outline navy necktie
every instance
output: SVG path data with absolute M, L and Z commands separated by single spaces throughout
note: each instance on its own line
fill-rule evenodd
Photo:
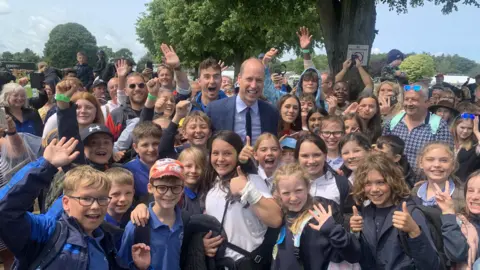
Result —
M 252 126 L 251 111 L 250 107 L 247 107 L 246 112 L 246 125 L 245 127 L 246 131 L 246 135 L 250 137 L 251 141 L 253 139 L 252 136 Z

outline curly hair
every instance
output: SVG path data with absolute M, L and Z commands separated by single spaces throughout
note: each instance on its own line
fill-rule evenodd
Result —
M 365 187 L 368 182 L 368 173 L 372 171 L 376 171 L 381 174 L 391 191 L 391 200 L 394 205 L 398 205 L 402 200 L 410 196 L 410 190 L 405 180 L 402 168 L 389 159 L 384 153 L 376 152 L 378 153 L 372 153 L 366 156 L 362 163 L 358 167 L 354 173 L 354 179 L 355 179 L 352 192 L 353 197 L 357 205 L 361 205 L 368 199 L 365 193 Z

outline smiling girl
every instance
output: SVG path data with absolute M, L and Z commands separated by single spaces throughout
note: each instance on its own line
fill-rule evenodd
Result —
M 470 173 L 480 168 L 479 155 L 480 157 L 480 147 L 478 143 L 480 136 L 478 116 L 468 113 L 463 113 L 454 119 L 450 130 L 453 136 L 455 149 L 456 159 L 459 164 L 459 166 L 463 170 L 458 170 L 455 174 L 463 183 Z
M 196 147 L 191 147 L 182 151 L 178 159 L 184 166 L 185 181 L 184 194 L 182 202 L 182 209 L 192 214 L 203 214 L 204 206 L 200 199 L 210 187 L 205 181 L 204 174 L 207 162 L 206 156 L 202 150 Z
M 280 116 L 278 128 L 278 133 L 279 137 L 286 135 L 289 135 L 298 131 L 302 131 L 302 117 L 300 113 L 300 106 L 301 108 L 300 102 L 297 96 L 290 94 L 282 96 L 278 103 L 278 109 L 280 113 Z
M 258 175 L 264 179 L 270 189 L 273 183 L 272 177 L 275 171 L 278 167 L 280 163 L 280 159 L 282 152 L 280 144 L 277 138 L 273 135 L 269 133 L 265 133 L 261 135 L 257 139 L 253 148 L 254 152 L 254 157 L 258 164 Z
M 272 269 L 327 269 L 331 261 L 338 261 L 339 256 L 352 263 L 358 262 L 360 253 L 360 246 L 358 241 L 353 235 L 348 233 L 341 225 L 337 224 L 332 216 L 332 205 L 314 205 L 313 197 L 309 193 L 310 185 L 309 176 L 299 164 L 293 163 L 282 166 L 275 172 L 274 179 L 275 191 L 285 214 L 284 223 L 273 251 L 273 258 Z M 319 252 L 323 256 L 318 256 Z
M 317 133 L 319 129 L 321 124 L 322 119 L 323 119 L 328 116 L 328 112 L 326 111 L 322 108 L 317 108 L 310 110 L 307 115 L 306 120 L 308 126 L 307 130 L 308 130 L 313 133 Z
M 345 132 L 344 123 L 340 117 L 336 116 L 330 116 L 323 118 L 320 127 L 319 134 L 325 143 L 328 149 L 327 160 L 328 164 L 335 170 L 339 169 L 342 165 L 343 161 L 340 155 L 339 143 Z
M 357 111 L 360 121 L 360 128 L 362 132 L 370 139 L 370 141 L 374 143 L 379 136 L 381 136 L 382 130 L 381 121 L 382 121 L 377 98 L 373 96 L 364 96 L 359 98 L 357 102 L 358 104 Z
M 351 133 L 343 137 L 339 144 L 340 153 L 342 158 L 344 162 L 342 168 L 341 168 L 344 173 L 344 176 L 347 177 L 351 184 L 353 185 L 354 181 L 354 173 L 360 163 L 371 150 L 371 144 L 368 138 L 361 133 Z

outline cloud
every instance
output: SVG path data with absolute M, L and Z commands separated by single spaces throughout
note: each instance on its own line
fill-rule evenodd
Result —
M 371 53 L 374 54 L 380 54 L 381 52 L 380 48 L 372 48 Z
M 7 14 L 11 12 L 10 6 L 8 2 L 8 0 L 0 0 L 0 14 Z

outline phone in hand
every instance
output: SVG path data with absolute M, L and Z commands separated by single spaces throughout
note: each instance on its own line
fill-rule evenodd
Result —
M 390 107 L 391 107 L 395 106 L 398 102 L 398 100 L 397 96 L 393 95 L 395 96 L 391 96 L 390 99 Z
M 356 64 L 356 59 L 359 57 L 355 54 L 352 54 L 351 57 L 351 63 L 350 68 L 353 68 Z
M 151 61 L 147 61 L 146 65 L 144 66 L 147 68 L 153 70 L 153 62 Z
M 38 90 L 42 90 L 44 87 L 45 76 L 43 73 L 39 72 L 33 72 L 35 73 L 31 73 L 30 76 L 31 88 L 37 89 Z

